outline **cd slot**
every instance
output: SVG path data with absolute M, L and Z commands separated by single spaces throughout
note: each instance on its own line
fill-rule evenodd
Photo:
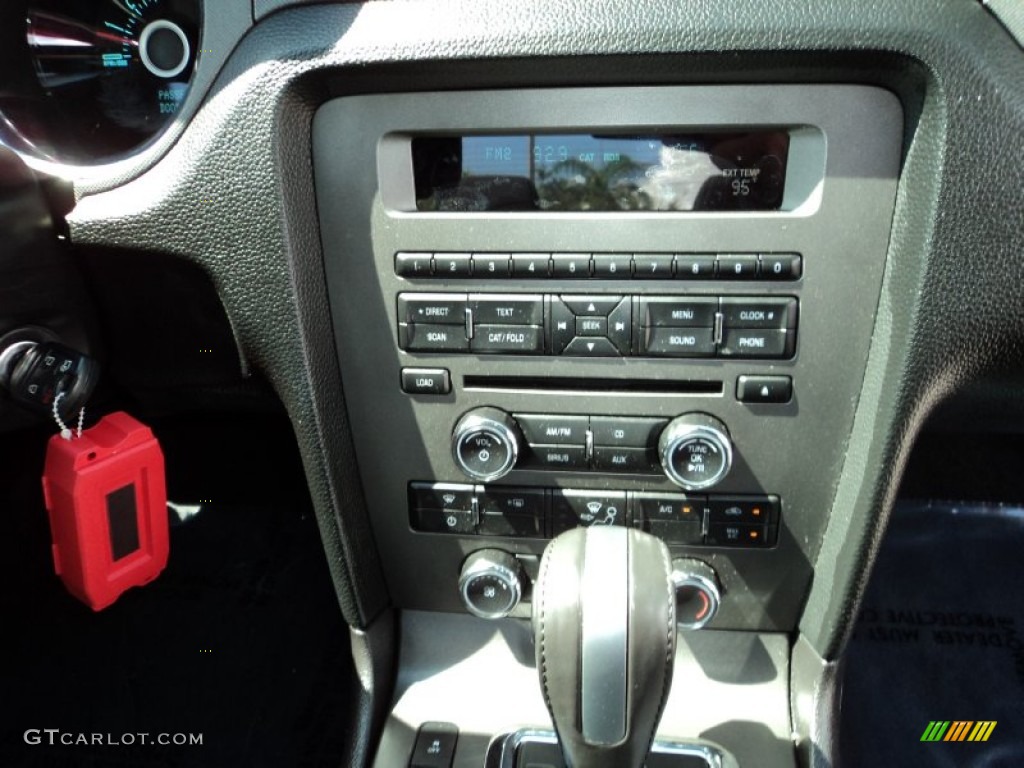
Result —
M 537 376 L 508 376 L 468 375 L 463 378 L 464 388 L 468 390 L 485 391 L 521 391 L 559 393 L 583 393 L 605 395 L 613 394 L 654 395 L 688 395 L 719 396 L 723 395 L 723 382 L 718 380 L 688 380 L 642 379 L 584 378 Z

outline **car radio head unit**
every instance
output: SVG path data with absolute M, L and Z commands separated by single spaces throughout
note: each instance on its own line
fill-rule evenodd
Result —
M 759 129 L 740 132 L 723 130 L 702 132 L 677 131 L 640 134 L 597 134 L 591 133 L 419 136 L 411 140 L 417 210 L 440 212 L 501 211 L 602 212 L 615 211 L 749 211 L 778 210 L 782 204 L 790 139 L 786 130 Z

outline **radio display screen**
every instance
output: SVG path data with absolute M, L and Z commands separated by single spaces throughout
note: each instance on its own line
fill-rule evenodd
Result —
M 763 129 L 740 132 L 699 132 L 646 134 L 541 134 L 430 136 L 413 137 L 412 150 L 417 210 L 438 212 L 530 211 L 549 212 L 604 212 L 775 211 L 782 207 L 790 137 L 787 131 Z

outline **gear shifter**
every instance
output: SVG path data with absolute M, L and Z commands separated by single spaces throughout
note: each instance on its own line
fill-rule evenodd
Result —
M 568 768 L 642 768 L 650 748 L 671 686 L 676 636 L 675 598 L 669 551 L 659 539 L 635 529 L 611 526 L 572 529 L 553 540 L 545 550 L 532 602 L 537 664 L 544 699 L 552 718 Z

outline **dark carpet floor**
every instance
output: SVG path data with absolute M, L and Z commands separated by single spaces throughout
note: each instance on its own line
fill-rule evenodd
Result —
M 1024 765 L 1024 511 L 1021 507 L 901 502 L 895 511 L 880 552 L 849 653 L 845 677 L 840 738 L 843 768 L 933 767 L 1018 768 Z M 931 721 L 996 721 L 987 742 L 920 741 Z

